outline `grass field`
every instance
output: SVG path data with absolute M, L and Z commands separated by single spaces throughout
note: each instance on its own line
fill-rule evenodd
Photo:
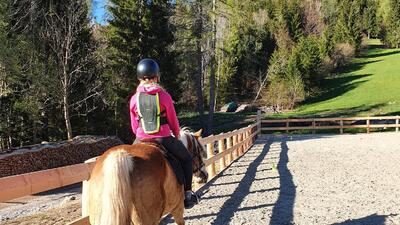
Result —
M 322 117 L 345 116 L 392 115 L 400 115 L 400 49 L 384 49 L 377 39 L 368 41 L 368 47 L 362 51 L 361 55 L 353 60 L 349 65 L 343 68 L 335 75 L 326 79 L 322 82 L 320 94 L 306 101 L 294 111 L 290 112 L 273 115 L 272 117 Z

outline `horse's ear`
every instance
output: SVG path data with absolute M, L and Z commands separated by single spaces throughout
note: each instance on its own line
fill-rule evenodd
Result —
M 202 129 L 200 129 L 200 130 L 194 133 L 194 135 L 196 138 L 200 138 L 202 133 Z

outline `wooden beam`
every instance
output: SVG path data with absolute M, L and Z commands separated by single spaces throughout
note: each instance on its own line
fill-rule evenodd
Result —
M 91 225 L 89 219 L 89 217 L 83 217 L 85 218 L 81 218 L 74 221 L 66 225 Z
M 5 202 L 17 198 L 54 189 L 72 184 L 78 183 L 89 178 L 90 173 L 95 163 L 82 163 L 79 164 L 51 169 L 18 175 L 0 178 L 0 202 Z

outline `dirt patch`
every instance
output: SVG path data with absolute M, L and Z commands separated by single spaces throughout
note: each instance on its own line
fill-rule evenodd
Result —
M 8 221 L 4 221 L 0 224 L 5 225 L 60 225 L 64 225 L 77 219 L 81 217 L 81 205 L 80 201 L 76 200 L 62 205 L 52 209 L 32 215 L 22 217 Z
M 0 224 L 18 224 L 24 221 L 31 222 L 28 224 L 58 224 L 59 221 L 64 221 L 72 219 L 79 218 L 81 212 L 80 208 L 81 202 L 81 184 L 76 184 L 53 190 L 12 200 L 5 203 L 0 203 Z M 39 223 L 42 219 L 48 223 Z M 53 222 L 48 222 L 53 220 Z

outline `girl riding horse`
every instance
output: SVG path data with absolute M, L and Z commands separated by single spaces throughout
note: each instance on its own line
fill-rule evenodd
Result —
M 151 139 L 155 140 L 161 144 L 180 161 L 184 172 L 185 182 L 184 188 L 185 192 L 184 197 L 184 205 L 186 209 L 193 207 L 198 201 L 198 197 L 192 191 L 192 178 L 193 174 L 192 161 L 192 156 L 187 150 L 180 140 L 180 130 L 178 121 L 171 96 L 158 84 L 160 77 L 158 64 L 153 59 L 142 59 L 137 66 L 137 77 L 140 82 L 135 94 L 130 98 L 130 105 L 131 127 L 133 132 L 136 136 L 135 144 L 144 139 Z
M 205 155 L 204 146 L 200 143 L 201 131 L 192 134 L 186 130 L 180 130 L 170 95 L 158 86 L 159 73 L 157 64 L 152 60 L 144 60 L 139 63 L 138 70 L 138 77 L 141 82 L 134 97 L 132 97 L 130 106 L 132 121 L 132 128 L 138 140 L 145 138 L 155 139 L 159 142 L 144 140 L 132 145 L 121 145 L 111 148 L 98 158 L 87 182 L 82 201 L 82 216 L 89 216 L 90 224 L 95 225 L 158 225 L 163 215 L 171 214 L 178 225 L 185 225 L 183 216 L 184 208 L 193 206 L 197 199 L 191 190 L 192 173 L 203 182 L 207 181 L 208 175 L 205 169 L 203 159 Z M 186 181 L 185 187 L 178 182 L 171 166 L 167 161 L 162 151 L 163 147 L 159 145 L 162 144 L 182 162 L 185 171 Z M 171 137 L 171 130 L 175 137 Z M 183 144 L 179 140 L 180 136 Z

